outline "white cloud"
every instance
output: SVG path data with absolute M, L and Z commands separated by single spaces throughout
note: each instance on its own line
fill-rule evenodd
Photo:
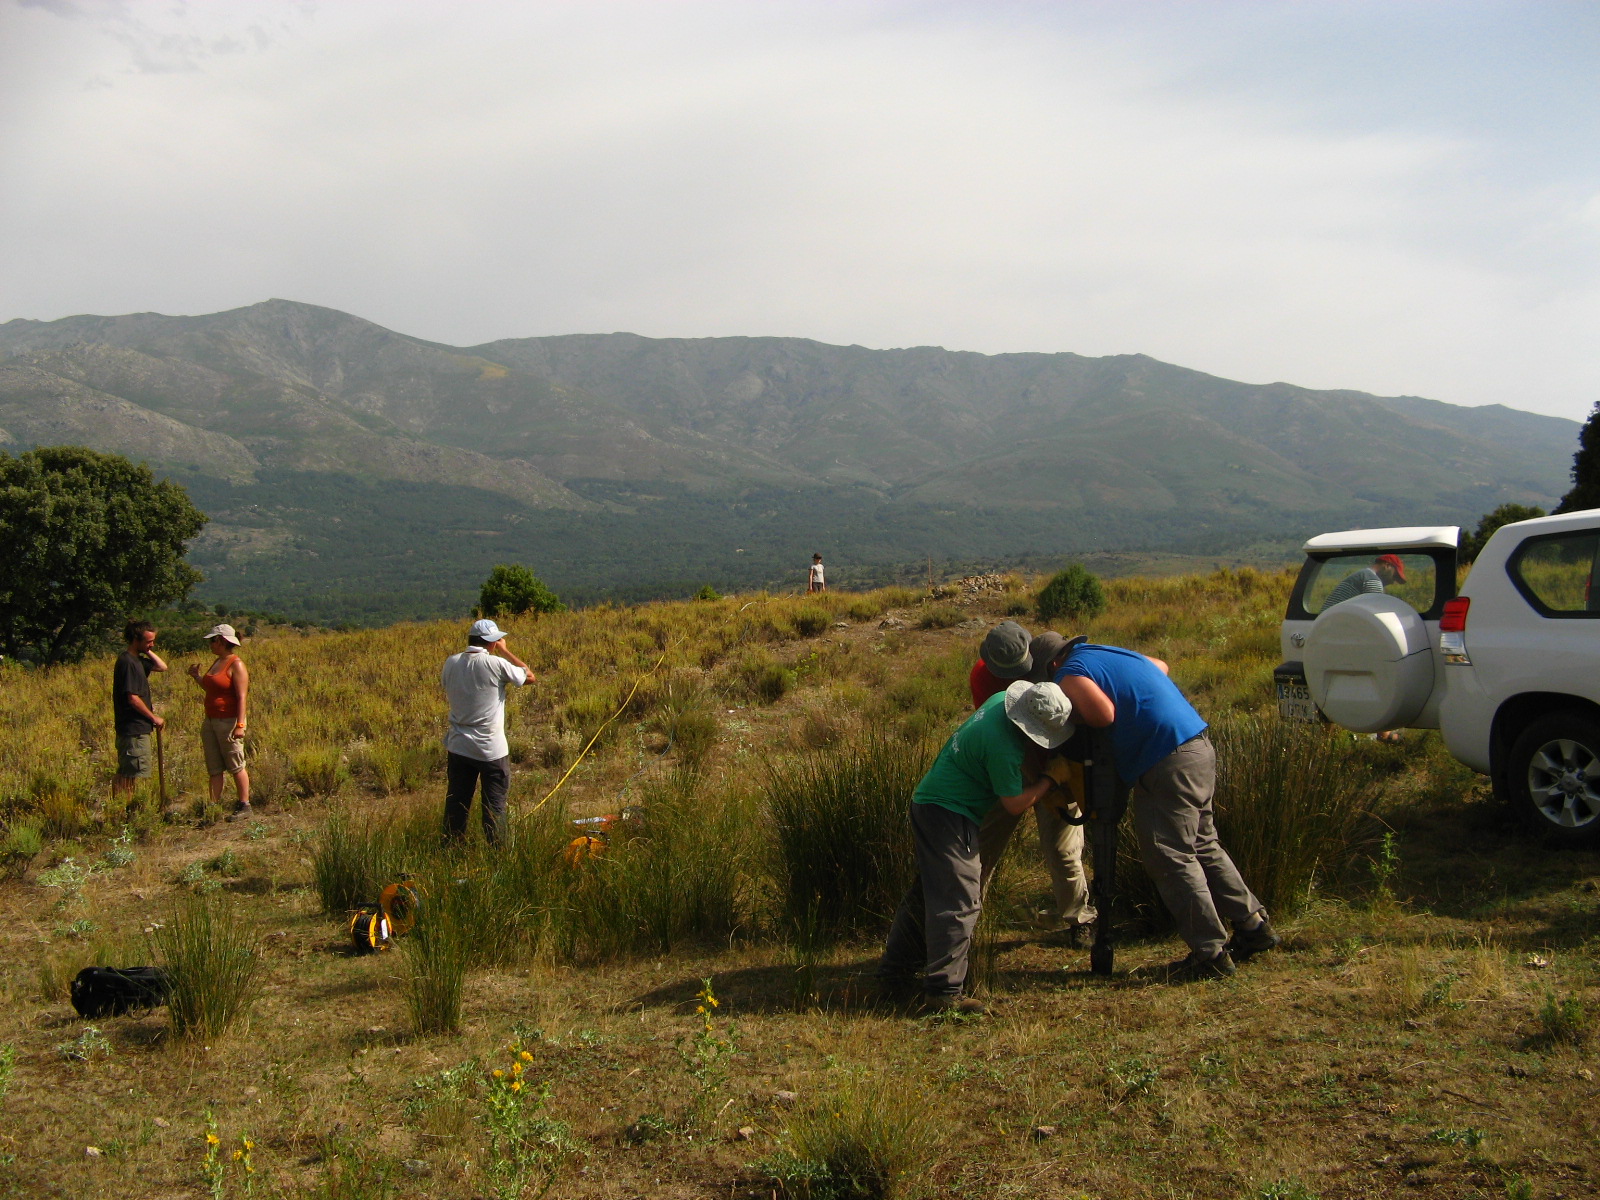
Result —
M 1139 352 L 1232 377 L 1427 395 L 1584 415 L 1600 378 L 1600 352 L 1586 333 L 1600 314 L 1594 189 L 1502 173 L 1493 140 L 1470 127 L 1319 123 L 1257 94 L 1173 86 L 1183 64 L 1173 47 L 1044 18 L 1057 10 L 883 6 L 571 4 L 192 6 L 171 17 L 164 5 L 54 2 L 4 18 L 47 64 L 0 99 L 26 117 L 5 136 L 15 171 L 0 179 L 0 318 L 130 310 L 211 311 L 277 295 L 331 305 L 420 336 L 461 343 L 532 334 L 625 329 L 652 335 L 788 334 L 872 345 L 940 344 L 959 349 Z

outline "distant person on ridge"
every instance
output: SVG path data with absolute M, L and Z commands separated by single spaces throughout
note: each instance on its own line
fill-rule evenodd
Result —
M 116 660 L 113 675 L 113 715 L 118 764 L 112 787 L 114 795 L 132 795 L 137 779 L 149 777 L 152 772 L 151 732 L 164 726 L 164 719 L 154 713 L 148 677 L 150 673 L 168 671 L 168 665 L 153 651 L 158 632 L 148 620 L 129 621 L 125 628 L 126 649 Z
M 481 819 L 485 838 L 491 845 L 499 842 L 505 822 L 510 776 L 509 749 L 504 730 L 505 690 L 508 684 L 522 686 L 533 679 L 529 666 L 506 647 L 506 634 L 490 619 L 479 619 L 470 627 L 467 649 L 446 659 L 441 680 L 449 702 L 449 731 L 445 740 L 447 752 L 447 787 L 444 815 L 445 838 L 458 839 L 464 836 L 475 790 L 481 781 Z
M 1322 605 L 1321 611 L 1326 611 L 1334 606 L 1364 594 L 1381 594 L 1397 582 L 1406 583 L 1403 561 L 1395 554 L 1389 553 L 1378 556 L 1370 567 L 1361 568 L 1345 578 L 1331 591 Z
M 807 593 L 825 592 L 827 590 L 824 577 L 824 569 L 822 555 L 815 552 L 809 570 Z
M 1046 863 L 1063 936 L 1068 945 L 1082 950 L 1092 945 L 1095 913 L 1082 861 L 1084 841 L 1083 825 L 1068 824 L 1055 802 L 1033 806 L 1042 854 Z M 980 656 L 968 676 L 974 709 L 1017 679 L 1048 682 L 1054 662 L 1067 650 L 1067 639 L 1052 630 L 1030 640 L 1027 629 L 1008 619 L 988 632 L 980 646 Z M 982 887 L 984 891 L 1022 817 L 996 805 L 983 820 L 980 830 L 980 854 L 982 865 Z

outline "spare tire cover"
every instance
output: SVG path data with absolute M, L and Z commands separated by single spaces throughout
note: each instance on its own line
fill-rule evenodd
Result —
M 1374 732 L 1406 725 L 1419 716 L 1434 687 L 1434 664 L 1429 630 L 1417 611 L 1400 599 L 1382 594 L 1368 594 L 1351 599 L 1319 614 L 1308 632 L 1303 657 L 1307 684 L 1317 706 L 1331 721 L 1357 732 Z

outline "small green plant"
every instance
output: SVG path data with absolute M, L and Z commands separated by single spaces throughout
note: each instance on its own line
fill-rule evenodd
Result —
M 88 1026 L 83 1029 L 75 1039 L 57 1045 L 56 1049 L 62 1058 L 71 1061 L 88 1062 L 97 1057 L 107 1057 L 113 1053 L 113 1046 L 103 1035 L 98 1027 Z
M 206 864 L 200 860 L 195 860 L 186 865 L 184 869 L 179 873 L 178 882 L 191 886 L 202 884 L 207 878 Z
M 1148 1094 L 1160 1077 L 1160 1068 L 1139 1057 L 1133 1057 L 1107 1066 L 1107 1089 L 1116 1104 Z
M 38 874 L 37 881 L 41 886 L 58 889 L 60 893 L 55 906 L 59 910 L 80 899 L 89 874 L 73 857 L 67 857 L 57 865 Z
M 696 1016 L 699 1020 L 699 1027 L 691 1038 L 678 1040 L 677 1050 L 688 1075 L 695 1085 L 695 1091 L 683 1124 L 689 1131 L 706 1127 L 711 1106 L 726 1084 L 729 1072 L 729 1059 L 736 1051 L 736 1032 L 730 1027 L 723 1033 L 716 1025 L 716 1011 L 721 1005 L 715 994 L 712 978 L 703 979 L 701 988 L 696 994 Z
M 1437 1128 L 1428 1133 L 1428 1140 L 1436 1143 L 1475 1150 L 1481 1146 L 1485 1137 L 1484 1131 L 1476 1127 L 1464 1128 Z
M 44 843 L 42 822 L 36 819 L 21 819 L 14 822 L 7 828 L 4 839 L 0 841 L 0 869 L 8 876 L 15 877 L 23 873 L 31 862 L 42 852 Z
M 512 1059 L 507 1067 L 493 1069 L 487 1081 L 485 1120 L 489 1144 L 488 1172 L 499 1200 L 519 1200 L 532 1189 L 533 1196 L 543 1196 L 550 1190 L 564 1165 L 582 1150 L 568 1125 L 548 1115 L 546 1110 L 552 1094 L 548 1082 L 533 1086 L 525 1074 L 534 1057 L 519 1039 L 505 1048 Z
M 716 591 L 710 582 L 702 585 L 693 598 L 698 601 L 714 601 L 722 599 L 722 595 Z
M 1535 1040 L 1547 1046 L 1569 1045 L 1580 1046 L 1587 1042 L 1592 1032 L 1593 1014 L 1579 997 L 1559 997 L 1553 992 L 1547 992 L 1538 1015 L 1540 1029 Z
M 132 833 L 130 827 L 124 823 L 120 835 L 111 842 L 101 856 L 99 865 L 108 869 L 116 869 L 131 865 L 137 858 L 136 852 L 132 849 Z
M 13 1045 L 9 1043 L 0 1044 L 0 1103 L 8 1095 L 14 1072 L 15 1058 L 15 1051 Z
M 1075 620 L 1100 616 L 1106 609 L 1106 597 L 1100 580 L 1080 564 L 1073 563 L 1053 576 L 1040 591 L 1034 604 L 1040 620 L 1047 622 L 1060 618 Z
M 1374 904 L 1394 904 L 1393 882 L 1398 873 L 1401 863 L 1397 841 L 1393 830 L 1386 830 L 1381 837 L 1378 849 L 1371 862 L 1371 869 L 1374 885 Z
M 255 931 L 238 906 L 222 895 L 194 894 L 176 908 L 166 922 L 155 927 L 150 937 L 154 949 L 170 980 L 168 1011 L 174 1034 L 182 1039 L 219 1037 L 253 1005 L 261 983 L 262 960 L 256 946 Z
M 1264 1184 L 1254 1193 L 1254 1200 L 1318 1200 L 1318 1194 L 1298 1180 L 1279 1180 Z

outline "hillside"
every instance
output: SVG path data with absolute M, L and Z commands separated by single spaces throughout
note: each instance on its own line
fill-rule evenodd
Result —
M 1243 572 L 1112 582 L 1107 612 L 1082 626 L 1095 640 L 1160 651 L 1207 720 L 1219 754 L 1218 828 L 1286 940 L 1221 982 L 1169 985 L 1160 967 L 1182 952 L 1131 853 L 1118 864 L 1116 973 L 1099 977 L 1051 931 L 1050 885 L 1029 822 L 1019 828 L 983 909 L 972 978 L 993 1009 L 984 1019 L 926 1016 L 880 998 L 872 975 L 888 914 L 911 862 L 905 800 L 936 746 L 968 711 L 967 671 L 981 633 L 1007 612 L 1027 622 L 1038 579 L 928 597 L 908 590 L 617 607 L 509 621 L 511 643 L 539 675 L 508 701 L 514 835 L 501 851 L 441 849 L 440 659 L 461 645 L 463 622 L 251 639 L 250 765 L 260 811 L 231 824 L 205 799 L 197 698 L 179 652 L 152 685 L 166 728 L 167 811 L 152 784 L 95 821 L 114 751 L 104 694 L 109 658 L 42 672 L 0 667 L 0 817 L 5 824 L 0 955 L 0 1194 L 40 1198 L 350 1200 L 548 1195 L 553 1200 L 887 1198 L 1325 1200 L 1593 1195 L 1600 1001 L 1594 856 L 1552 852 L 1522 831 L 1427 731 L 1397 745 L 1283 724 L 1269 714 L 1277 622 L 1292 577 Z M 173 961 L 165 947 L 204 924 L 234 941 L 186 965 L 191 980 L 256 965 L 254 998 L 229 1026 L 183 1034 L 172 1006 L 85 1022 L 68 1005 L 68 984 L 82 966 Z M 353 952 L 348 914 L 403 870 L 423 881 L 422 926 L 379 955 Z M 598 854 L 569 854 L 570 818 L 616 812 L 639 806 Z M 841 929 L 805 919 L 840 896 Z M 433 1025 L 444 990 L 461 1002 L 453 1024 Z M 426 990 L 451 952 L 455 987 Z
M 1324 528 L 1432 520 L 1465 523 L 1504 501 L 1550 505 L 1564 489 L 1577 423 L 1501 408 L 1467 409 L 1418 398 L 1235 383 L 1137 355 L 1092 359 L 1070 354 L 974 354 L 929 347 L 879 351 L 786 338 L 650 339 L 624 334 L 511 339 L 463 349 L 429 343 L 332 310 L 280 300 L 209 316 L 90 316 L 0 324 L 0 447 L 75 441 L 141 458 L 188 485 L 214 520 L 192 555 L 208 578 L 202 596 L 339 620 L 458 612 L 494 561 L 528 561 L 558 590 L 583 599 L 787 581 L 818 548 L 842 581 L 884 581 L 899 564 L 1054 560 L 1065 554 L 1118 549 L 1224 553 L 1255 542 L 1285 548 Z

